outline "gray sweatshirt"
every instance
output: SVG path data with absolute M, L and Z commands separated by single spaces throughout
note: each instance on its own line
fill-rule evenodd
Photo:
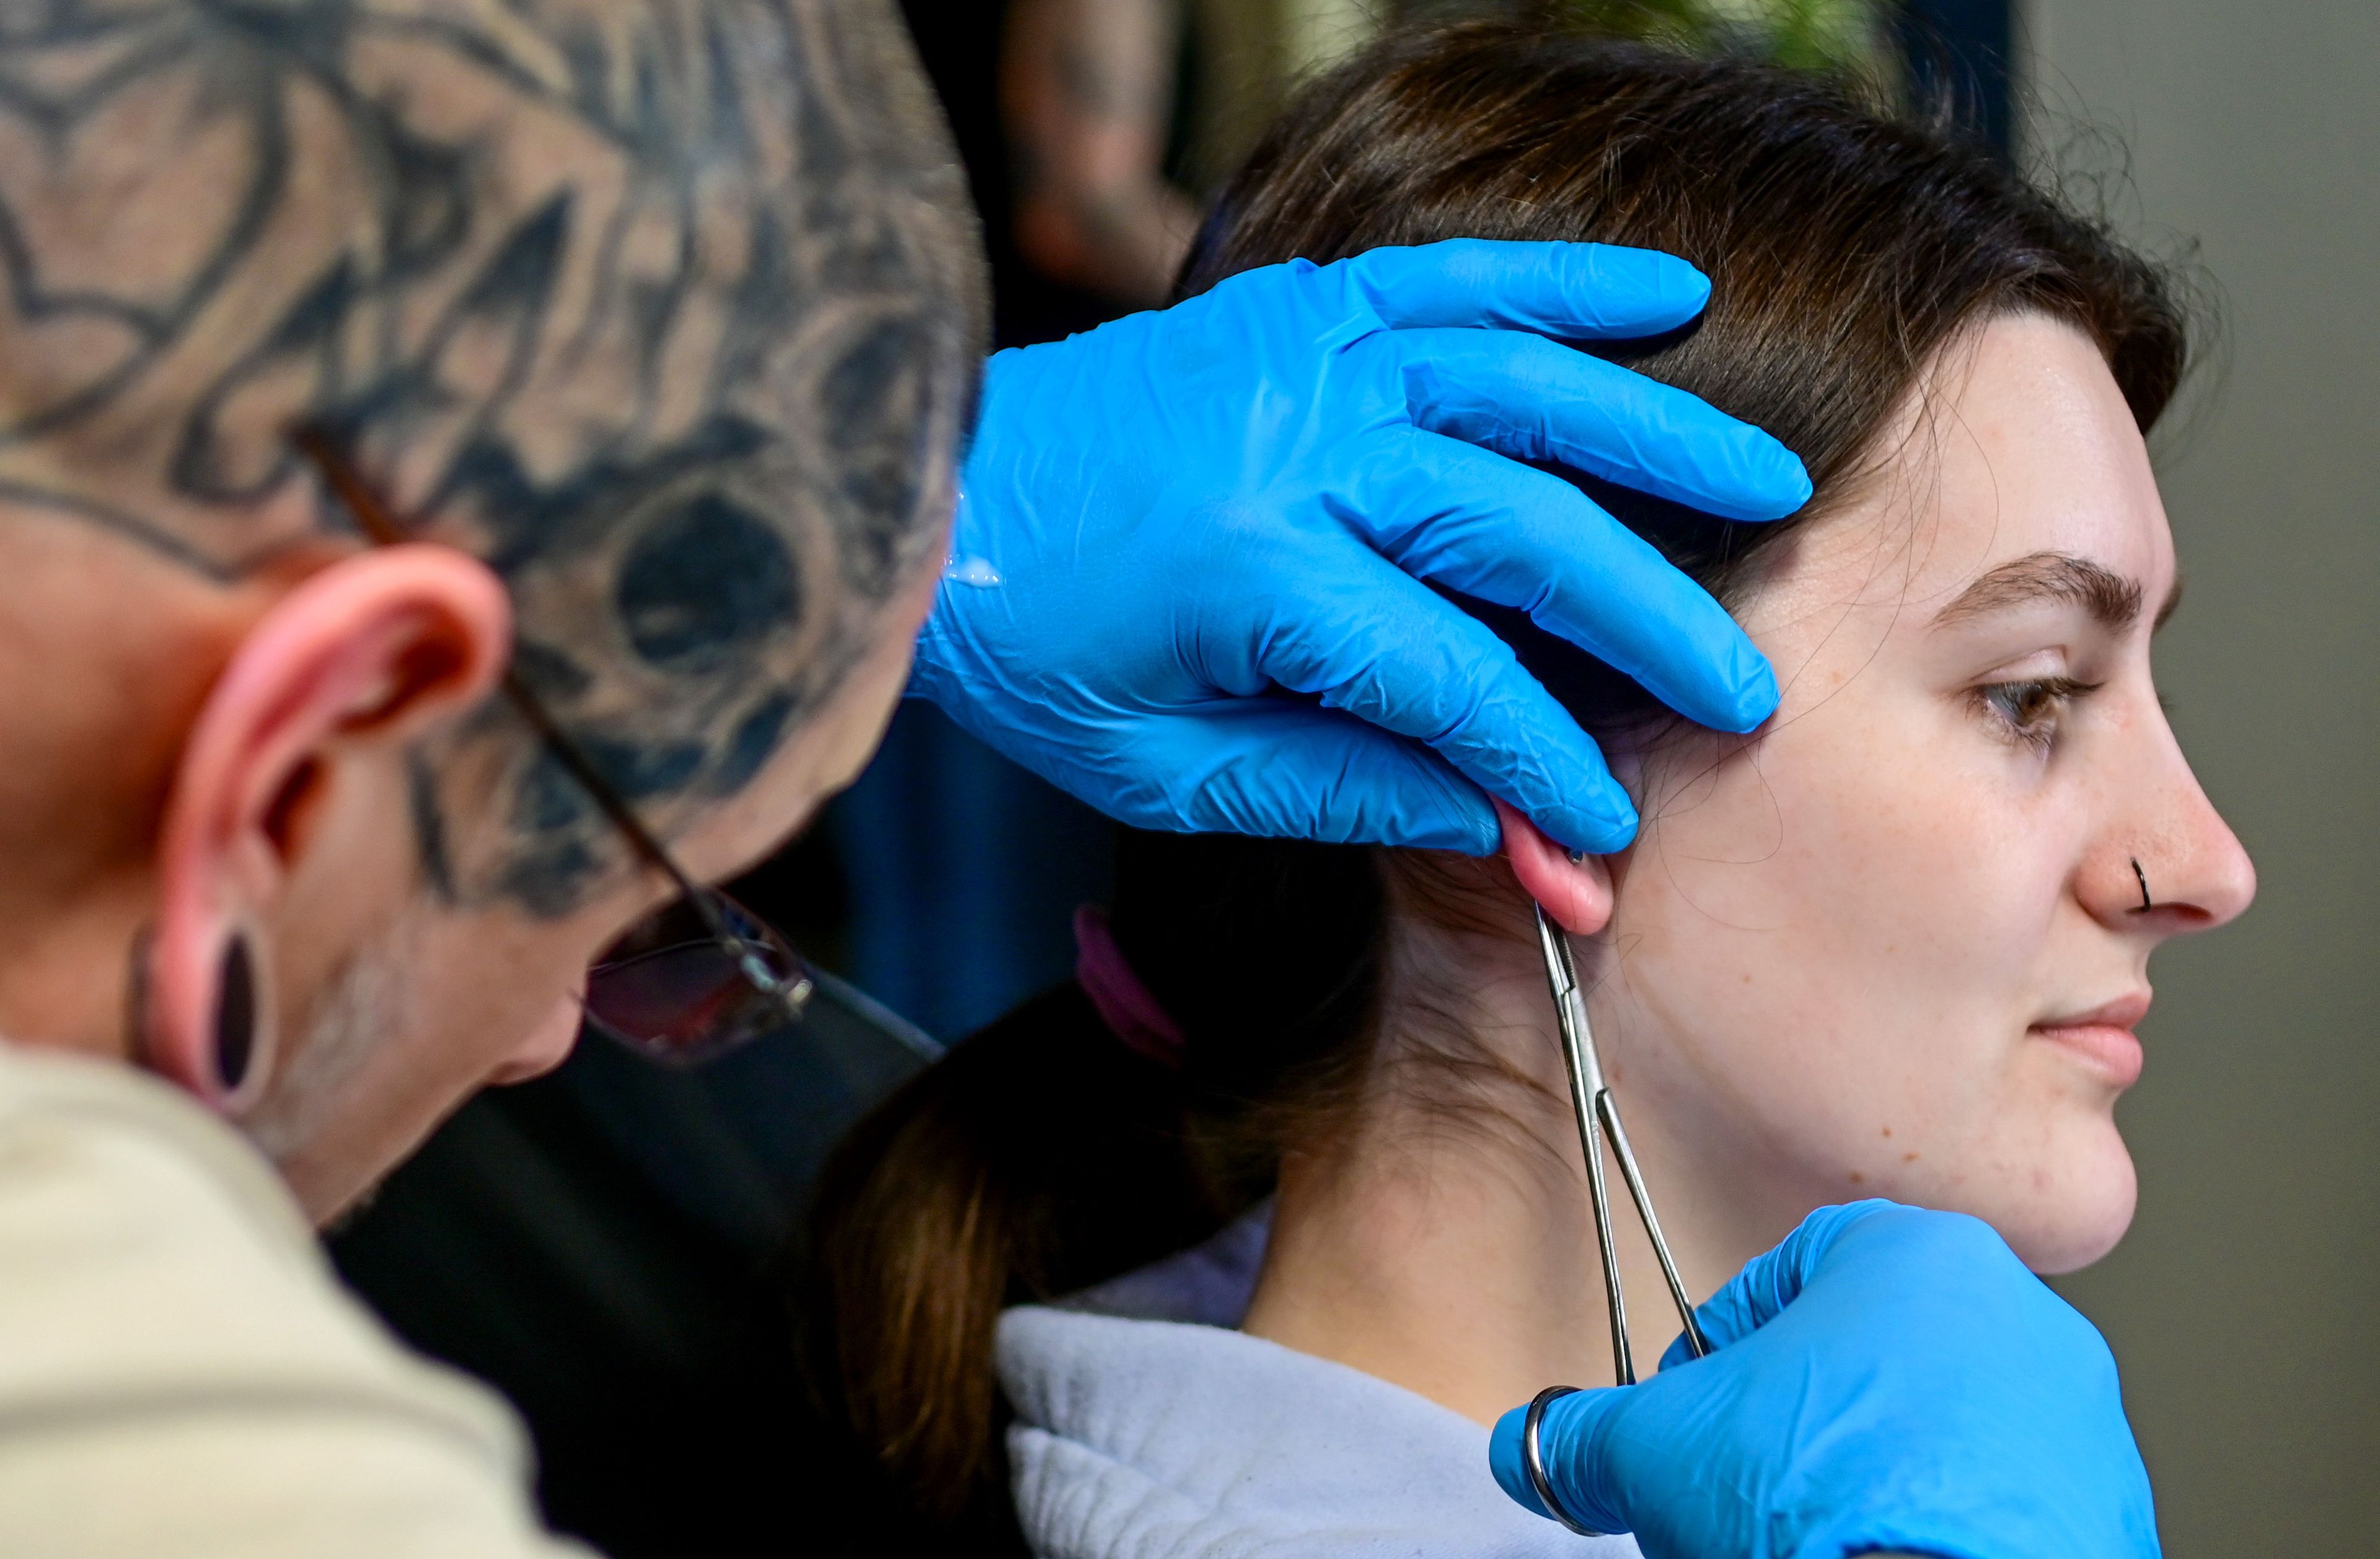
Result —
M 1368 1374 L 1238 1333 L 1267 1231 L 1261 1216 L 1239 1223 L 1213 1241 L 1055 1307 L 1019 1307 L 1002 1316 L 997 1343 L 1000 1380 L 1017 1414 L 1007 1439 L 1024 1534 L 1041 1559 L 1639 1559 L 1629 1538 L 1583 1539 L 1523 1510 L 1504 1496 L 1488 1471 L 1487 1431 L 1448 1408 Z

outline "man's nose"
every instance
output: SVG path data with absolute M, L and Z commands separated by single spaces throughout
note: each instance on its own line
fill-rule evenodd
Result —
M 575 992 L 562 998 L 489 1077 L 490 1083 L 497 1085 L 524 1082 L 551 1071 L 570 1055 L 583 1021 L 583 1004 Z

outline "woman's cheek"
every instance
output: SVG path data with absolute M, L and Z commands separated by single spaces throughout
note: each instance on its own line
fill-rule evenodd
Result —
M 1961 1170 L 2004 1104 L 2010 1045 L 2022 1034 L 2012 981 L 2032 964 L 2024 926 L 2039 919 L 2010 902 L 2034 896 L 2021 860 L 1990 846 L 1989 805 L 1925 743 L 1893 743 L 1888 719 L 1859 742 L 1813 725 L 1795 741 L 1771 741 L 1759 767 L 1722 776 L 1695 806 L 1663 816 L 1651 841 L 1663 871 L 1623 903 L 1622 926 L 1650 957 L 1633 984 L 1655 991 L 1701 1086 L 1733 1103 L 1733 1113 L 1840 1194 L 1867 1194 Z
M 1863 937 L 1848 935 L 1822 863 L 1780 860 L 1718 864 L 1705 855 L 1700 863 L 1631 883 L 1612 942 L 1621 952 L 1621 1085 L 1648 1092 L 1647 1103 L 1681 1126 L 1681 1141 L 1694 1151 L 1791 1178 L 1789 1194 L 1811 1204 L 1859 1195 L 1878 1166 L 1867 1146 L 1885 1124 L 1908 1113 L 1902 1093 L 1915 1063 L 1907 1029 L 1876 1009 L 1875 984 L 1856 976 L 1866 951 Z

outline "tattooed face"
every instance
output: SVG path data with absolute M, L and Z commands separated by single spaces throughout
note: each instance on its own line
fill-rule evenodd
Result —
M 287 441 L 300 420 L 335 429 L 396 514 L 490 562 L 515 599 L 517 670 L 616 787 L 664 834 L 737 795 L 864 656 L 885 603 L 931 547 L 951 501 L 950 454 L 969 414 L 984 308 L 962 186 L 889 12 L 822 0 L 0 0 L 0 512 L 100 527 L 226 583 L 353 527 Z M 413 755 L 416 830 L 425 878 L 449 899 L 565 915 L 625 858 L 597 810 L 498 702 Z

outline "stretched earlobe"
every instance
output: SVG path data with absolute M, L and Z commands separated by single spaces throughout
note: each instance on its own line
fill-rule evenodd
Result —
M 1614 900 L 1612 876 L 1606 858 L 1572 852 L 1554 843 L 1517 811 L 1499 801 L 1495 804 L 1503 829 L 1504 852 L 1521 887 L 1564 929 L 1576 936 L 1596 936 L 1609 923 Z
M 142 1063 L 227 1117 L 239 1115 L 261 1098 L 269 1083 L 277 1047 L 271 985 L 258 936 L 245 925 L 232 923 L 212 931 L 199 926 L 164 926 L 136 946 L 133 1019 Z

